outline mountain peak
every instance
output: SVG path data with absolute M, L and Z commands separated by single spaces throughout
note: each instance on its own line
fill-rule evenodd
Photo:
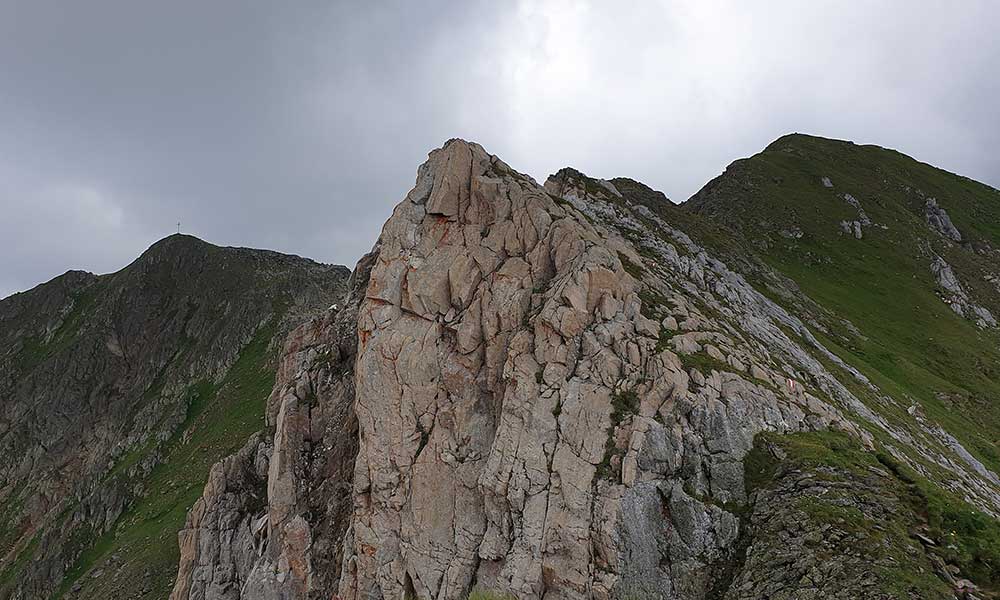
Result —
M 765 147 L 764 151 L 783 146 L 794 145 L 801 146 L 806 145 L 851 146 L 855 146 L 854 142 L 847 140 L 832 138 L 797 132 L 793 132 L 780 136 Z
M 209 242 L 190 234 L 182 233 L 174 233 L 162 238 L 151 245 L 150 249 L 160 246 L 194 245 L 209 244 Z
M 167 236 L 153 243 L 136 259 L 135 263 L 142 263 L 157 262 L 169 258 L 204 256 L 209 251 L 217 246 L 189 234 L 176 233 Z
M 601 198 L 619 198 L 623 195 L 612 183 L 606 180 L 591 177 L 572 167 L 565 167 L 548 177 L 544 185 L 546 191 L 558 197 L 574 197 L 582 199 L 589 195 Z

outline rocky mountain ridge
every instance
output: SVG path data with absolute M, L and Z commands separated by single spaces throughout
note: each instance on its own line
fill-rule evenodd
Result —
M 540 186 L 476 145 L 453 139 L 421 166 L 414 189 L 393 213 L 369 259 L 370 275 L 344 304 L 348 326 L 325 341 L 337 347 L 357 345 L 331 365 L 292 343 L 296 374 L 274 388 L 283 397 L 272 444 L 259 440 L 218 472 L 257 472 L 253 485 L 269 491 L 267 507 L 227 509 L 227 498 L 246 496 L 246 482 L 226 475 L 224 486 L 210 486 L 189 521 L 175 598 L 380 597 L 464 598 L 474 586 L 520 597 L 570 598 L 627 596 L 680 598 L 825 597 L 948 597 L 950 583 L 932 573 L 934 561 L 906 534 L 887 539 L 884 556 L 837 562 L 837 572 L 805 577 L 825 550 L 796 544 L 803 567 L 773 560 L 792 529 L 771 511 L 777 501 L 799 511 L 796 496 L 755 489 L 746 481 L 744 463 L 762 432 L 781 433 L 839 431 L 866 456 L 875 456 L 922 481 L 950 474 L 947 482 L 985 512 L 1000 508 L 996 477 L 948 433 L 904 411 L 905 422 L 881 407 L 893 399 L 814 336 L 809 327 L 669 223 L 677 208 L 658 204 L 645 187 L 622 180 L 625 195 L 614 184 L 565 169 Z M 303 403 L 357 419 L 358 436 L 348 505 L 342 497 L 319 512 L 312 510 L 313 465 L 323 457 L 330 421 L 301 417 Z M 837 479 L 850 489 L 867 489 L 868 482 L 853 466 L 807 465 L 832 483 L 814 489 L 831 495 Z M 848 507 L 873 522 L 894 505 L 874 503 Z M 331 396 L 315 386 L 331 370 L 340 373 Z M 831 524 L 819 523 L 801 534 L 809 540 Z M 911 588 L 892 583 L 914 568 Z M 776 478 L 767 485 L 795 489 L 801 484 Z M 255 523 L 267 543 L 252 546 Z M 868 593 L 872 587 L 898 590 L 902 595 Z M 327 525 L 339 514 L 345 535 Z M 794 298 L 803 294 L 791 284 L 784 295 Z M 773 468 L 792 477 L 802 470 Z M 772 286 L 788 281 L 773 272 Z M 812 323 L 832 316 L 808 315 Z
M 172 600 L 323 598 L 463 598 L 467 597 L 749 599 L 756 598 L 987 598 L 1000 589 L 1000 457 L 995 450 L 1000 420 L 994 417 L 1000 291 L 990 278 L 1000 270 L 1000 192 L 880 148 L 796 135 L 780 138 L 759 155 L 735 163 L 686 203 L 674 206 L 660 193 L 628 178 L 598 179 L 564 168 L 541 185 L 473 143 L 453 139 L 432 153 L 332 309 L 300 311 L 306 319 L 286 337 L 258 433 L 246 436 L 213 468 L 181 531 Z M 164 592 L 100 586 L 123 571 L 111 561 L 80 570 L 94 584 L 67 591 L 67 596 L 162 597 Z M 62 283 L 70 295 L 87 277 Z

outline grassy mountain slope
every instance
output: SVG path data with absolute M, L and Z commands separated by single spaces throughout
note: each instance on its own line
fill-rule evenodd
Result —
M 833 327 L 817 332 L 847 361 L 861 370 L 906 408 L 916 404 L 930 418 L 939 423 L 995 471 L 1000 471 L 1000 458 L 996 446 L 1000 432 L 1000 332 L 994 327 L 979 327 L 974 320 L 957 315 L 930 266 L 936 254 L 948 262 L 969 296 L 996 315 L 1000 310 L 1000 294 L 989 280 L 1000 271 L 1000 191 L 914 160 L 892 150 L 792 134 L 776 141 L 758 155 L 735 163 L 682 206 L 682 210 L 698 214 L 740 236 L 763 261 L 795 282 L 810 299 L 857 328 Z M 928 224 L 925 212 L 928 197 L 945 209 L 962 235 L 961 244 L 946 238 Z M 858 209 L 843 198 L 847 194 L 856 199 L 872 224 L 862 228 L 862 239 L 846 233 L 839 223 L 858 219 Z

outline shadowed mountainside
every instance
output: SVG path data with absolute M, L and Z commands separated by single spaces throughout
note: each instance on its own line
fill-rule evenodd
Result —
M 171 582 L 177 559 L 173 541 L 213 462 L 238 448 L 262 424 L 263 404 L 273 382 L 274 349 L 295 322 L 327 306 L 341 291 L 349 270 L 268 251 L 217 247 L 189 236 L 173 235 L 154 245 L 129 266 L 114 274 L 99 276 L 73 271 L 0 303 L 0 451 L 6 458 L 0 465 L 0 496 L 4 505 L 0 526 L 0 595 L 35 599 L 67 591 L 87 568 L 110 561 L 104 572 L 121 571 L 122 586 L 161 592 Z

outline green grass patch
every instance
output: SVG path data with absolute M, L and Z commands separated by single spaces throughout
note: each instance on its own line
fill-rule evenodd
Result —
M 641 301 L 640 311 L 642 315 L 649 319 L 658 320 L 667 313 L 668 302 L 667 298 L 652 288 L 645 287 L 637 293 Z
M 677 334 L 677 332 L 661 326 L 658 336 L 657 342 L 655 346 L 655 352 L 658 353 L 671 349 L 672 346 L 670 342 L 673 337 Z
M 887 454 L 880 453 L 877 459 L 909 487 L 909 500 L 914 509 L 926 518 L 931 537 L 937 540 L 941 547 L 938 551 L 944 559 L 958 565 L 966 577 L 993 590 L 1000 590 L 1000 522 L 957 497 L 951 492 L 936 485 Z
M 468 596 L 468 600 L 515 600 L 515 596 L 511 594 L 503 593 L 478 586 L 474 586 Z
M 733 372 L 733 368 L 727 363 L 712 357 L 703 351 L 693 353 L 679 353 L 678 357 L 685 369 L 695 369 L 705 375 L 710 375 L 712 371 L 727 372 Z
M 616 451 L 614 440 L 615 431 L 627 417 L 638 413 L 640 401 L 638 394 L 633 390 L 625 390 L 613 393 L 611 397 L 611 404 L 610 425 L 608 429 L 604 455 L 602 461 L 597 467 L 597 477 L 602 478 L 613 478 L 616 472 L 611 464 Z

